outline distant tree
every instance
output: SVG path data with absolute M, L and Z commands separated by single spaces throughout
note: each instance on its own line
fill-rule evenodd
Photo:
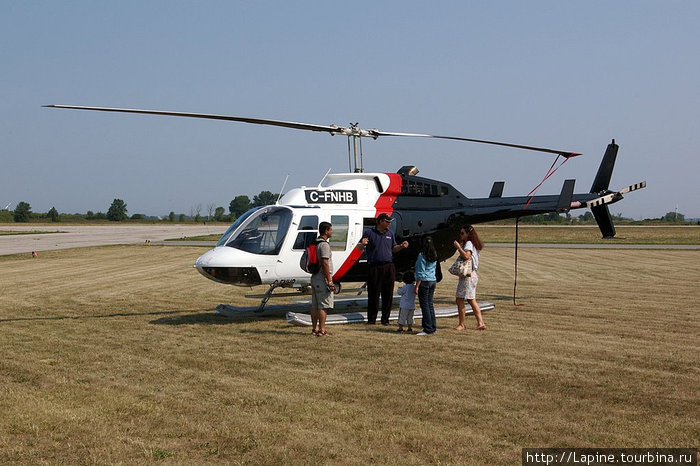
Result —
M 169 214 L 168 218 L 170 222 L 174 222 L 176 218 L 176 216 L 174 212 L 172 210 Z
M 144 219 L 144 215 L 142 214 L 136 213 L 131 216 L 131 220 L 142 220 Z
M 584 214 L 578 217 L 580 222 L 592 222 L 594 219 L 594 217 L 591 211 L 586 211 Z
M 664 215 L 661 219 L 662 221 L 667 222 L 684 222 L 685 218 L 684 214 L 673 211 L 674 212 L 669 212 Z
M 30 217 L 31 211 L 31 205 L 21 200 L 16 206 L 14 212 L 14 222 L 28 222 Z
M 184 213 L 180 213 L 182 214 L 179 214 L 178 221 L 181 222 L 185 222 L 186 218 L 185 214 Z
M 251 202 L 250 198 L 246 195 L 239 195 L 234 198 L 231 202 L 229 206 L 229 211 L 232 215 L 233 218 L 237 218 L 251 208 Z
M 216 207 L 214 215 L 214 220 L 217 221 L 224 221 L 225 219 L 225 211 L 224 207 L 218 206 L 220 207 Z
M 85 217 L 87 220 L 91 220 L 95 218 L 95 215 L 93 211 L 89 210 L 88 210 Z
M 127 206 L 122 199 L 115 199 L 111 205 L 108 210 L 107 215 L 107 219 L 111 221 L 122 221 L 128 219 L 127 212 Z
M 207 206 L 207 220 L 211 220 L 215 209 L 215 204 L 213 203 L 208 203 Z
M 275 204 L 279 195 L 268 191 L 261 191 L 258 195 L 254 196 L 252 205 L 253 207 L 269 205 Z
M 194 222 L 199 222 L 201 218 L 202 203 L 198 203 L 197 205 L 191 207 L 190 210 L 190 218 L 194 219 L 196 221 Z
M 94 214 L 94 219 L 97 220 L 104 220 L 107 218 L 104 212 L 98 212 Z
M 48 215 L 52 222 L 58 222 L 60 221 L 60 217 L 58 211 L 54 208 L 56 207 L 53 207 L 49 210 Z

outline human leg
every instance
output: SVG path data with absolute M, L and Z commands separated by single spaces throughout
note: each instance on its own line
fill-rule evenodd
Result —
M 436 325 L 436 319 L 434 305 L 434 294 L 436 287 L 436 282 L 426 282 L 430 284 L 428 292 L 428 299 L 430 319 L 432 324 L 431 331 L 430 333 L 435 333 L 437 328 Z
M 465 299 L 457 297 L 456 302 L 458 313 L 458 325 L 453 329 L 460 331 L 465 330 L 466 326 L 466 314 Z
M 431 311 L 431 283 L 433 292 L 434 292 L 434 282 L 421 282 L 418 291 L 418 295 L 422 316 L 422 324 L 423 332 L 427 334 L 435 333 L 435 325 L 434 318 L 435 320 L 434 307 Z
M 318 333 L 319 329 L 319 311 L 316 309 L 311 309 L 310 313 L 312 322 L 312 332 L 315 336 Z
M 367 307 L 367 324 L 375 324 L 378 312 L 379 292 L 379 267 L 374 265 L 370 265 L 369 268 L 367 287 L 368 300 Z
M 402 332 L 405 325 L 407 325 L 407 317 L 409 310 L 402 308 L 399 309 L 398 328 L 398 332 Z
M 326 330 L 326 323 L 327 313 L 325 309 L 321 309 L 318 311 L 319 317 L 319 336 L 324 336 L 329 335 L 327 331 Z
M 383 269 L 381 285 L 381 298 L 382 302 L 381 311 L 381 321 L 383 325 L 388 325 L 391 310 L 393 302 L 393 298 L 395 279 L 395 268 L 393 263 L 383 265 Z
M 476 289 L 478 281 L 478 277 L 474 271 L 471 277 L 467 277 L 467 284 L 468 288 L 467 301 L 471 307 L 473 311 L 477 321 L 477 330 L 485 330 L 486 328 L 482 315 L 481 311 L 476 300 Z
M 485 324 L 483 320 L 481 311 L 477 302 L 476 299 L 469 299 L 468 302 L 472 309 L 477 321 L 477 330 L 485 330 L 486 328 Z

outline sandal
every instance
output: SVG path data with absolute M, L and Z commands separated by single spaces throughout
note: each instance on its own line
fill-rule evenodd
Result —
M 318 330 L 314 329 L 312 329 L 312 332 L 311 332 L 313 336 L 318 336 L 319 332 Z
M 479 326 L 475 328 L 475 330 L 482 331 L 486 330 L 486 328 L 485 324 L 480 326 Z
M 316 335 L 320 337 L 331 336 L 332 334 L 326 331 L 319 331 Z

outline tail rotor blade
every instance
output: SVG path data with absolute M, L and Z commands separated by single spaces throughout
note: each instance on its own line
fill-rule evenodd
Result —
M 606 204 L 612 203 L 618 195 L 618 193 L 613 193 L 595 199 L 587 202 L 585 207 L 591 208 Z
M 646 181 L 642 181 L 642 182 L 634 184 L 624 188 L 619 191 L 620 194 L 626 194 L 626 193 L 640 189 L 642 189 L 646 187 Z

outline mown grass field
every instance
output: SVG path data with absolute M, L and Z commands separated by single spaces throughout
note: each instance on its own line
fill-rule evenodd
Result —
M 519 464 L 522 447 L 696 447 L 700 436 L 700 325 L 698 317 L 700 251 L 523 249 L 519 253 L 518 306 L 512 305 L 513 249 L 485 248 L 481 257 L 479 298 L 496 303 L 496 310 L 486 313 L 487 332 L 452 331 L 456 318 L 438 319 L 438 333 L 430 337 L 399 335 L 386 328 L 359 325 L 333 326 L 331 338 L 313 338 L 307 328 L 289 326 L 282 318 L 234 320 L 218 316 L 212 311 L 218 303 L 240 303 L 250 290 L 219 285 L 202 278 L 190 265 L 204 248 L 121 246 L 45 252 L 35 259 L 25 255 L 0 258 L 0 464 L 83 464 L 87 463 L 240 464 Z M 449 276 L 438 287 L 437 301 L 451 303 L 455 282 Z

